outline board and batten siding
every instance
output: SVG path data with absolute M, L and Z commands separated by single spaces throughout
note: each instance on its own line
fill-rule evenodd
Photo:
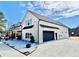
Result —
M 32 33 L 33 37 L 34 35 L 35 42 L 40 43 L 38 44 L 43 43 L 43 31 L 53 31 L 54 33 L 54 40 L 56 40 L 56 35 L 55 35 L 57 32 L 57 40 L 62 39 L 69 38 L 68 29 L 67 27 L 55 24 L 53 22 L 49 22 L 42 20 L 41 20 L 30 12 L 28 12 L 25 16 L 22 22 L 22 28 L 26 27 L 27 26 L 26 21 L 30 19 L 32 20 L 33 27 L 31 28 L 26 29 L 22 29 L 22 39 L 24 40 L 28 40 L 30 39 L 26 39 L 25 35 L 26 37 L 26 33 Z M 47 27 L 39 26 L 41 25 L 45 25 Z
M 54 31 L 54 39 L 56 40 L 55 32 L 56 34 L 57 32 L 57 39 L 59 40 L 60 39 L 64 39 L 69 37 L 68 32 L 68 28 L 67 28 L 63 26 L 58 25 L 51 23 L 43 21 L 39 21 L 39 40 L 40 38 L 39 43 L 43 43 L 43 31 Z M 50 28 L 42 27 L 41 28 L 40 24 L 49 26 L 54 27 L 60 28 L 58 29 Z
M 23 29 L 22 32 L 22 36 L 23 40 L 26 40 L 25 36 L 27 32 L 28 33 L 32 33 L 32 35 L 33 35 L 36 42 L 38 41 L 38 20 L 40 19 L 37 18 L 29 12 L 28 12 L 26 16 L 25 14 L 25 18 L 23 20 L 22 24 L 22 28 L 23 28 L 28 25 L 26 25 L 26 20 L 32 19 L 32 21 L 33 27 L 28 29 Z

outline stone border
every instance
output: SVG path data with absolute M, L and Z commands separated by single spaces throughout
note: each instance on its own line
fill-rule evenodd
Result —
M 6 42 L 3 43 L 10 47 L 19 52 L 22 54 L 24 54 L 25 56 L 29 55 L 29 52 L 26 52 L 24 53 L 15 48 L 13 47 L 15 46 L 11 46 L 8 44 L 6 44 Z M 26 54 L 26 53 L 27 53 L 28 54 Z
M 15 48 L 13 47 L 15 46 L 11 46 L 5 42 L 3 43 L 10 47 L 19 52 L 22 54 L 25 54 L 23 55 L 28 56 L 29 55 L 35 51 L 36 51 L 37 47 L 37 44 L 35 48 L 32 52 L 30 52 L 26 51 L 28 52 L 22 52 Z

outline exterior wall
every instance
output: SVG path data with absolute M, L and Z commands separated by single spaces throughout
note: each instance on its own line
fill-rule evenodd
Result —
M 26 20 L 32 19 L 33 28 L 25 29 L 22 30 L 22 36 L 23 40 L 30 40 L 25 38 L 26 33 L 32 33 L 32 35 L 33 35 L 36 42 L 38 42 L 38 18 L 37 18 L 29 12 L 28 12 L 24 19 L 23 18 L 22 27 L 23 28 L 28 25 L 26 25 Z
M 39 22 L 39 19 L 33 15 L 31 14 L 33 13 L 28 12 L 27 15 L 26 14 L 22 22 L 22 28 L 26 27 L 27 26 L 26 22 L 27 20 L 32 19 L 32 24 L 34 25 L 33 28 L 26 29 L 22 29 L 22 39 L 24 40 L 28 40 L 30 39 L 26 39 L 25 35 L 26 37 L 26 33 L 32 33 L 32 35 L 33 35 L 36 42 L 43 43 L 43 31 L 54 31 L 54 34 L 56 34 L 57 32 L 57 39 L 59 40 L 60 39 L 64 39 L 69 37 L 68 31 L 68 27 L 67 29 L 66 27 L 54 24 L 48 22 L 42 21 L 40 20 Z M 49 26 L 54 27 L 60 28 L 58 29 L 48 28 L 42 27 L 41 28 L 40 24 Z M 56 36 L 54 35 L 55 39 L 56 41 Z M 39 27 L 38 28 L 38 26 L 39 26 Z
M 15 38 L 18 36 L 16 35 L 20 33 L 17 32 L 22 30 L 21 27 L 22 26 L 18 26 L 16 27 L 11 29 L 10 33 L 9 34 L 10 37 L 13 31 L 14 35 L 15 33 Z
M 61 35 L 60 39 L 67 38 L 69 38 L 69 35 L 68 28 L 61 26 L 60 27 L 60 31 L 61 29 L 60 34 Z
M 50 23 L 44 21 L 40 21 L 39 24 L 39 43 L 43 43 L 43 31 L 54 31 L 54 37 L 56 41 L 56 38 L 55 33 L 57 33 L 57 37 L 58 41 L 60 39 L 68 38 L 69 37 L 68 32 L 68 28 L 61 26 Z M 49 26 L 54 27 L 58 27 L 59 29 L 48 28 L 42 27 L 41 28 L 40 24 Z

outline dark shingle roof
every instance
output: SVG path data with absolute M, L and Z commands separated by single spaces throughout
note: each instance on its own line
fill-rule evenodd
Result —
M 36 13 L 29 10 L 27 11 L 30 12 L 39 19 L 45 21 L 50 22 L 54 24 L 55 24 L 66 27 L 68 28 L 68 27 L 61 23 L 55 20 L 49 19 L 48 17 L 44 16 L 41 15 Z

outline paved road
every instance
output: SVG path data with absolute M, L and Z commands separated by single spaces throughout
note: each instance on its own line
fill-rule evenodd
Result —
M 19 52 L 8 46 L 3 43 L 0 42 L 0 56 L 3 57 L 25 57 L 25 55 L 24 55 Z

